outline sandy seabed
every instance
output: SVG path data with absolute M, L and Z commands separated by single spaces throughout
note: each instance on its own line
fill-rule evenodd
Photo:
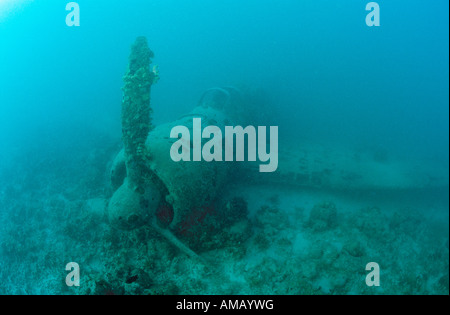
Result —
M 187 257 L 149 227 L 126 232 L 114 229 L 107 222 L 105 211 L 109 195 L 108 174 L 109 164 L 120 145 L 113 141 L 100 146 L 85 148 L 69 158 L 56 156 L 53 160 L 27 157 L 27 161 L 18 159 L 13 166 L 1 173 L 0 206 L 0 294 L 93 294 L 106 295 L 129 294 L 449 294 L 449 271 L 448 190 L 388 191 L 337 191 L 265 184 L 261 185 L 237 184 L 228 188 L 227 195 L 241 197 L 247 206 L 245 215 L 214 232 L 207 230 L 199 238 L 203 243 L 193 246 L 203 261 Z M 79 263 L 81 271 L 81 287 L 67 287 L 65 281 L 67 274 L 65 267 L 70 262 Z M 366 265 L 371 262 L 379 263 L 381 270 L 381 287 L 368 287 L 365 281 L 367 274 Z

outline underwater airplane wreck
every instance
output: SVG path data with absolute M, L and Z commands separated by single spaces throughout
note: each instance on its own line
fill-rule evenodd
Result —
M 225 127 L 252 124 L 251 118 L 244 118 L 245 98 L 239 90 L 233 87 L 215 88 L 206 91 L 199 103 L 190 113 L 174 121 L 157 126 L 152 126 L 150 98 L 152 84 L 159 79 L 159 72 L 151 66 L 152 53 L 145 37 L 139 37 L 132 46 L 128 70 L 124 77 L 122 108 L 122 136 L 124 147 L 114 160 L 111 172 L 111 185 L 113 194 L 107 207 L 107 215 L 111 225 L 122 230 L 133 230 L 146 225 L 151 227 L 184 253 L 195 258 L 201 258 L 190 247 L 199 236 L 221 228 L 221 221 L 228 221 L 245 216 L 245 202 L 226 193 L 227 185 L 236 179 L 251 184 L 287 185 L 291 187 L 323 189 L 327 190 L 370 191 L 402 190 L 429 187 L 444 187 L 448 182 L 448 170 L 431 169 L 427 172 L 418 172 L 414 164 L 409 164 L 404 161 L 386 163 L 358 156 L 355 152 L 329 148 L 320 145 L 308 146 L 293 141 L 288 149 L 276 148 L 278 168 L 275 172 L 259 173 L 256 160 L 239 163 L 229 163 L 225 161 L 185 160 L 173 161 L 170 151 L 178 141 L 178 149 L 189 153 L 193 142 L 182 138 L 170 137 L 174 127 L 181 126 L 190 133 L 195 133 L 193 121 L 200 118 L 203 123 L 216 126 L 218 130 L 224 131 Z M 245 155 L 251 154 L 247 148 Z
M 234 121 L 238 121 L 239 112 L 236 102 L 232 102 L 232 95 L 240 92 L 233 88 L 218 88 L 207 91 L 198 106 L 190 113 L 177 120 L 152 128 L 151 123 L 150 90 L 153 83 L 157 77 L 157 73 L 149 69 L 153 55 L 144 37 L 139 37 L 132 47 L 129 67 L 124 79 L 125 83 L 122 107 L 122 124 L 124 148 L 117 156 L 113 164 L 111 174 L 111 182 L 114 192 L 108 206 L 108 216 L 110 224 L 123 230 L 132 230 L 148 224 L 182 251 L 190 256 L 197 257 L 188 247 L 178 240 L 179 236 L 193 235 L 190 229 L 204 223 L 205 217 L 221 207 L 238 207 L 239 202 L 235 200 L 223 201 L 221 193 L 230 178 L 230 173 L 233 169 L 229 162 L 213 162 L 199 159 L 192 161 L 188 158 L 176 161 L 170 156 L 174 154 L 174 146 L 178 141 L 180 150 L 190 152 L 191 146 L 195 152 L 195 145 L 188 140 L 171 137 L 172 131 L 181 127 L 195 136 L 195 119 L 200 119 L 216 128 L 216 133 Z M 222 135 L 215 135 L 221 140 L 217 143 L 222 144 Z M 239 156 L 238 152 L 231 152 L 231 160 L 235 154 Z M 265 148 L 265 133 L 262 139 Z M 198 144 L 202 144 L 201 138 Z

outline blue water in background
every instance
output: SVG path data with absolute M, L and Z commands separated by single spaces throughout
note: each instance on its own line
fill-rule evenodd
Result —
M 449 80 L 448 1 L 381 1 L 381 28 L 368 28 L 365 23 L 365 1 L 349 1 L 344 5 L 337 1 L 226 1 L 136 1 L 118 2 L 81 0 L 81 27 L 71 29 L 65 25 L 65 1 L 32 1 L 15 15 L 6 18 L 0 25 L 0 133 L 3 155 L 7 155 L 8 147 L 42 140 L 43 132 L 57 133 L 56 141 L 66 142 L 68 137 L 77 137 L 77 130 L 87 125 L 120 133 L 119 119 L 122 81 L 130 46 L 136 36 L 145 35 L 156 55 L 154 63 L 159 65 L 162 79 L 151 91 L 155 122 L 167 121 L 190 110 L 205 89 L 212 87 L 241 83 L 266 89 L 271 96 L 280 129 L 314 142 L 329 141 L 360 144 L 367 143 L 414 156 L 436 156 L 448 160 L 448 86 Z
M 449 1 L 378 1 L 381 8 L 381 26 L 369 28 L 365 23 L 367 0 L 330 1 L 268 0 L 196 0 L 184 1 L 178 0 L 78 1 L 81 9 L 81 27 L 69 27 L 65 24 L 67 0 L 36 1 L 27 1 L 21 8 L 0 15 L 0 185 L 6 185 L 16 173 L 12 171 L 18 160 L 24 169 L 38 167 L 43 160 L 60 169 L 71 169 L 70 174 L 83 171 L 70 163 L 73 156 L 99 146 L 120 144 L 121 131 L 120 120 L 123 81 L 131 45 L 137 36 L 146 36 L 155 56 L 153 63 L 159 66 L 161 79 L 152 89 L 153 122 L 158 124 L 172 120 L 192 110 L 205 90 L 212 87 L 242 84 L 265 90 L 273 107 L 272 122 L 280 127 L 280 141 L 286 150 L 292 142 L 333 143 L 354 148 L 381 150 L 409 161 L 420 161 L 424 158 L 432 163 L 449 165 Z M 20 189 L 44 186 L 37 172 Z M 96 162 L 107 167 L 109 159 Z M 6 8 L 0 0 L 0 12 Z

